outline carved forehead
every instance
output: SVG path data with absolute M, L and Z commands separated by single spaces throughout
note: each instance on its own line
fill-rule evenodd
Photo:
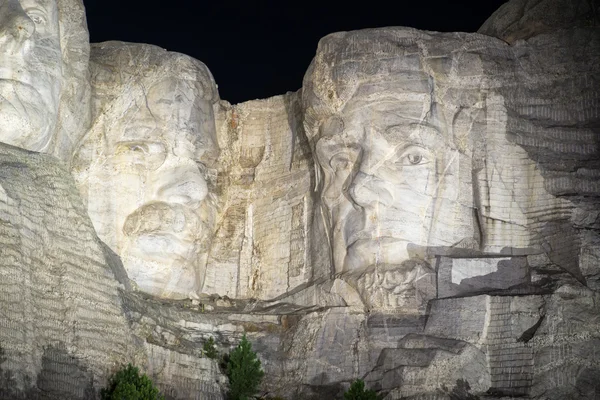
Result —
M 430 116 L 429 107 L 423 107 L 423 99 L 416 99 L 409 101 L 389 98 L 370 103 L 362 102 L 350 102 L 343 115 L 330 118 L 323 124 L 319 138 L 318 143 L 340 144 L 344 146 L 352 145 L 368 149 L 376 142 L 382 139 L 390 146 L 406 143 L 418 144 L 432 148 L 445 143 L 446 138 L 438 122 Z
M 169 52 L 156 46 L 121 42 L 106 42 L 92 45 L 91 64 L 92 83 L 97 97 L 116 95 L 128 91 L 136 85 L 148 87 L 168 78 L 184 83 L 189 87 L 195 87 L 198 91 L 198 96 L 211 102 L 219 100 L 215 82 L 209 70 L 203 63 L 188 56 L 179 53 Z
M 349 109 L 362 101 L 366 103 L 376 102 L 379 97 L 388 96 L 387 91 L 400 98 L 405 95 L 429 94 L 430 100 L 423 99 L 424 105 L 455 104 L 459 107 L 468 107 L 474 102 L 463 98 L 462 92 L 480 90 L 483 72 L 480 54 L 484 53 L 480 38 L 462 35 L 419 31 L 409 28 L 383 28 L 349 32 L 342 32 L 330 35 L 321 40 L 315 57 L 304 78 L 302 96 L 305 113 L 304 124 L 305 131 L 312 143 L 319 138 L 321 123 L 333 115 L 344 116 Z M 460 98 L 453 98 L 454 87 L 461 93 Z M 501 45 L 495 42 L 490 44 L 493 49 Z
M 428 95 L 420 97 L 416 96 L 411 99 L 382 98 L 376 101 L 372 101 L 368 102 L 360 100 L 349 102 L 340 117 L 346 126 L 346 128 L 356 128 L 356 125 L 366 127 L 385 128 L 397 125 L 405 125 L 419 123 L 426 123 L 428 119 L 429 101 Z
M 43 9 L 50 11 L 54 11 L 57 10 L 57 1 L 55 0 L 19 0 L 21 7 L 25 10 L 31 7 L 35 7 Z
M 412 115 L 416 113 L 421 116 L 422 107 L 428 107 L 432 102 L 432 82 L 427 76 L 419 72 L 418 72 L 398 78 L 379 81 L 377 82 L 367 82 L 357 85 L 353 95 L 345 104 L 339 113 L 341 115 L 345 115 L 361 108 L 365 112 L 374 111 L 372 112 L 398 111 L 403 110 Z

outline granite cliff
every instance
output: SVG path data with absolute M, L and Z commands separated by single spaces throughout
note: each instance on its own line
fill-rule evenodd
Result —
M 360 378 L 387 399 L 525 398 L 534 399 L 600 399 L 600 32 L 594 2 L 510 1 L 498 10 L 477 33 L 438 33 L 405 28 L 386 28 L 334 33 L 322 39 L 299 92 L 233 105 L 219 98 L 212 74 L 200 61 L 150 45 L 110 42 L 88 46 L 79 0 L 44 2 L 48 13 L 58 13 L 54 60 L 35 52 L 35 34 L 22 57 L 0 57 L 5 67 L 63 63 L 61 86 L 31 67 L 44 98 L 0 111 L 6 123 L 0 131 L 0 397 L 8 399 L 93 399 L 118 367 L 132 361 L 150 375 L 169 399 L 225 399 L 227 381 L 215 360 L 203 356 L 202 345 L 211 336 L 225 353 L 247 333 L 266 371 L 262 395 L 299 399 L 338 399 L 352 380 Z M 21 7 L 0 8 L 7 23 L 23 20 Z M 29 97 L 15 82 L 14 98 L 0 92 L 11 105 Z M 89 81 L 73 87 L 84 69 Z M 2 29 L 7 44 L 15 30 Z M 68 110 L 84 109 L 79 120 Z

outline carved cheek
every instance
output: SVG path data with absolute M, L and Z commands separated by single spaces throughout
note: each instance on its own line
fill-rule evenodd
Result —
M 412 191 L 419 195 L 432 196 L 434 192 L 434 175 L 433 171 L 429 168 L 425 167 L 414 167 L 405 172 L 405 185 Z

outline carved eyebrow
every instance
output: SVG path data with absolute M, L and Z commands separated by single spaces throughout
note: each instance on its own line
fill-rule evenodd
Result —
M 422 103 L 430 99 L 430 93 L 421 92 L 423 93 L 415 92 L 400 92 L 398 93 L 387 93 L 378 100 L 382 102 L 401 103 Z
M 439 145 L 443 143 L 443 136 L 441 132 L 436 128 L 432 126 L 422 124 L 418 124 L 410 134 L 410 139 L 416 143 L 427 145 Z
M 410 144 L 417 144 L 422 146 L 431 148 L 443 146 L 445 142 L 442 133 L 436 128 L 429 125 L 418 123 L 413 123 L 409 124 L 396 125 L 388 127 L 383 133 L 384 137 L 387 139 L 397 143 L 396 148 Z
M 375 113 L 393 113 L 403 115 L 403 106 L 413 105 L 420 109 L 422 108 L 425 103 L 429 104 L 430 95 L 422 93 L 400 93 L 396 94 L 386 94 L 382 97 L 369 96 L 356 103 L 349 102 L 342 110 L 342 114 L 353 112 L 364 109 L 370 109 Z

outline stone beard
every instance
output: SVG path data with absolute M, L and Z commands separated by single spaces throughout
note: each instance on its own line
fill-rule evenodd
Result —
M 46 147 L 51 139 L 57 119 L 59 99 L 61 89 L 63 61 L 61 51 L 59 20 L 57 5 L 55 0 L 5 0 L 0 3 L 0 141 L 30 150 L 40 151 Z
M 317 143 L 317 155 L 325 176 L 323 199 L 331 215 L 333 238 L 333 253 L 336 272 L 345 272 L 363 269 L 379 264 L 400 265 L 410 258 L 408 245 L 426 246 L 431 245 L 453 245 L 452 239 L 434 228 L 434 224 L 437 199 L 442 189 L 454 190 L 459 182 L 450 182 L 457 175 L 448 173 L 452 166 L 452 156 L 456 151 L 446 139 L 439 122 L 435 117 L 424 119 L 422 114 L 433 115 L 435 110 L 424 110 L 423 104 L 430 104 L 426 94 L 405 102 L 390 92 L 377 101 L 367 102 L 360 99 L 352 99 L 343 110 L 343 129 L 339 122 L 328 123 L 323 130 L 323 136 Z M 451 200 L 457 194 L 451 193 L 446 199 Z M 344 132 L 336 132 L 333 127 L 340 127 Z
M 99 236 L 120 256 L 130 279 L 143 291 L 164 298 L 181 298 L 196 297 L 201 288 L 216 216 L 216 205 L 206 163 L 213 159 L 217 151 L 212 103 L 217 93 L 212 78 L 204 65 L 186 56 L 170 53 L 153 46 L 106 43 L 94 48 L 101 63 L 91 63 L 95 99 L 100 101 L 92 129 L 82 144 L 73 164 L 76 179 L 87 201 L 88 211 Z M 134 65 L 147 65 L 147 71 L 127 71 L 129 58 L 135 59 Z M 106 70 L 107 62 L 115 62 L 116 74 Z
M 330 214 L 333 261 L 336 272 L 353 275 L 364 274 L 357 279 L 360 289 L 366 291 L 373 302 L 389 307 L 417 307 L 423 299 L 415 300 L 420 279 L 425 279 L 428 292 L 432 287 L 432 270 L 425 261 L 411 261 L 410 247 L 451 246 L 462 240 L 463 236 L 452 236 L 435 225 L 437 212 L 460 208 L 456 203 L 458 184 L 456 150 L 446 137 L 444 122 L 430 96 L 427 77 L 421 77 L 423 91 L 406 96 L 402 90 L 380 91 L 375 101 L 357 96 L 348 101 L 340 117 L 331 117 L 321 128 L 321 136 L 316 145 L 317 158 L 323 172 L 323 202 Z M 357 90 L 373 90 L 366 85 Z
M 414 309 L 426 305 L 427 300 L 435 296 L 435 280 L 426 249 L 458 247 L 479 248 L 478 232 L 474 228 L 471 174 L 464 175 L 465 166 L 471 167 L 471 149 L 457 144 L 457 136 L 468 137 L 469 132 L 453 131 L 447 109 L 436 96 L 436 87 L 433 77 L 426 72 L 418 51 L 403 55 L 393 55 L 385 60 L 362 59 L 358 53 L 354 61 L 352 51 L 332 50 L 337 45 L 343 47 L 346 43 L 336 43 L 335 35 L 331 35 L 328 50 L 318 54 L 305 79 L 304 103 L 307 110 L 306 130 L 312 135 L 320 177 L 321 197 L 327 221 L 334 273 L 344 276 L 356 285 L 366 303 L 376 307 Z M 344 81 L 345 68 L 361 79 Z M 343 59 L 328 60 L 328 55 Z M 364 74 L 352 69 L 364 68 Z M 375 73 L 379 67 L 386 73 Z M 324 74 L 332 80 L 323 79 Z

